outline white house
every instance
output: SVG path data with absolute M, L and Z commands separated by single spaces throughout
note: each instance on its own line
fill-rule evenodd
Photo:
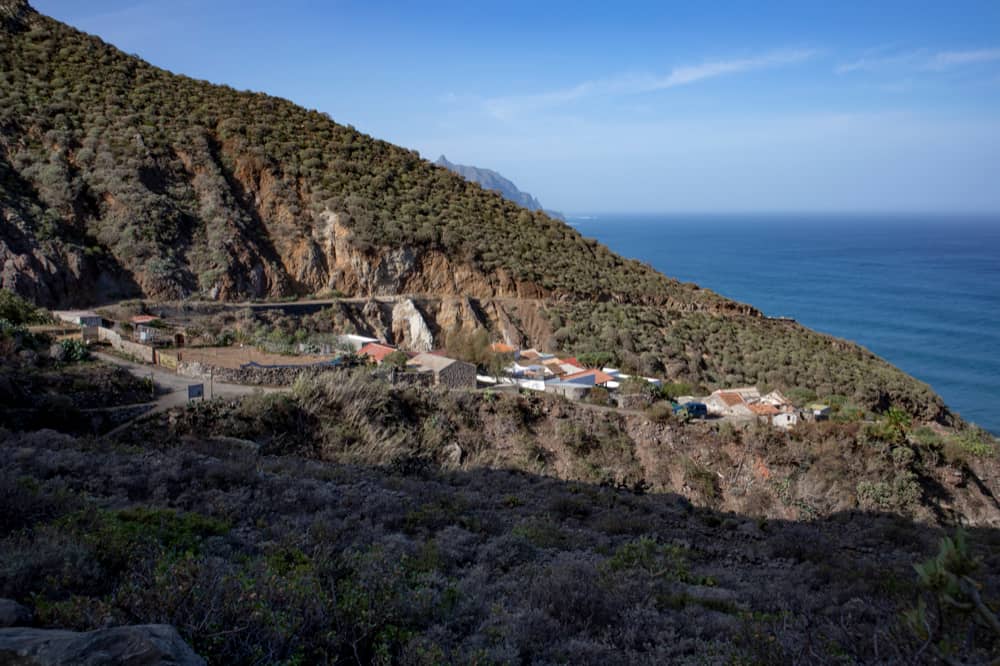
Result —
M 561 395 L 571 400 L 579 400 L 586 396 L 590 390 L 590 386 L 583 384 L 572 382 L 566 382 L 553 380 L 545 383 L 545 392 Z
M 514 377 L 523 377 L 542 378 L 554 376 L 553 370 L 541 363 L 535 363 L 527 361 L 522 362 L 516 361 L 505 369 L 507 373 Z
M 829 405 L 814 403 L 807 406 L 806 409 L 813 419 L 817 421 L 828 419 L 831 413 L 831 409 Z
M 103 325 L 103 317 L 92 311 L 83 311 L 77 310 L 75 311 L 58 311 L 54 312 L 55 316 L 60 320 L 83 327 L 98 327 Z
M 547 382 L 542 379 L 516 378 L 512 381 L 519 387 L 524 389 L 544 392 L 546 389 Z
M 774 390 L 759 399 L 763 403 L 772 405 L 780 409 L 793 407 L 793 403 L 778 390 Z
M 776 427 L 784 429 L 789 429 L 796 425 L 799 421 L 799 413 L 793 410 L 791 411 L 782 412 L 773 416 L 771 422 Z
M 149 344 L 155 342 L 157 335 L 157 330 L 150 326 L 140 324 L 135 326 L 134 332 L 134 336 L 139 342 Z

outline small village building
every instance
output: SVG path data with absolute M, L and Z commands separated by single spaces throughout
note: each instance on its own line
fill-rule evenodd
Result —
M 830 417 L 831 409 L 829 405 L 818 403 L 814 403 L 807 406 L 806 409 L 812 420 L 819 421 L 826 420 Z
M 779 413 L 773 416 L 771 421 L 773 426 L 784 429 L 789 429 L 795 426 L 799 421 L 799 412 L 794 410 Z
M 770 404 L 780 409 L 789 409 L 793 407 L 793 403 L 782 393 L 778 390 L 774 390 L 760 398 L 761 403 Z
M 477 387 L 476 378 L 476 368 L 473 364 L 432 353 L 426 352 L 415 356 L 407 362 L 407 366 L 420 372 L 428 372 L 433 373 L 435 385 L 446 386 L 450 388 L 473 388 Z
M 584 365 L 580 363 L 576 357 L 565 357 L 560 359 L 560 363 L 565 367 L 575 368 L 575 371 L 578 371 L 587 369 Z M 568 369 L 567 372 L 571 372 Z
M 99 327 L 103 325 L 103 317 L 92 311 L 81 311 L 58 311 L 53 314 L 62 321 L 86 328 Z
M 520 355 L 520 350 L 513 346 L 505 343 L 493 343 L 491 346 L 491 352 L 498 354 L 512 354 L 516 360 Z
M 773 423 L 773 418 L 781 413 L 775 406 L 764 403 L 755 403 L 747 405 L 747 408 L 757 417 L 759 422 L 769 424 Z
M 725 389 L 725 392 L 737 394 L 747 404 L 759 402 L 761 399 L 761 395 L 757 387 L 745 387 Z
M 739 393 L 726 390 L 713 392 L 713 393 L 703 401 L 709 413 L 722 416 L 737 416 L 750 417 L 754 415 L 747 404 Z
M 571 400 L 580 400 L 587 396 L 591 389 L 588 385 L 572 382 L 567 382 L 556 380 L 545 382 L 544 387 L 545 392 L 561 395 Z
M 149 326 L 155 322 L 159 321 L 161 318 L 153 315 L 137 315 L 130 318 L 130 323 L 135 326 Z
M 570 366 L 571 369 L 567 370 L 567 368 L 558 358 L 552 358 L 543 361 L 542 365 L 548 369 L 554 376 L 560 376 L 577 372 L 579 370 Z
M 555 358 L 555 354 L 541 352 L 534 348 L 525 349 L 520 351 L 519 358 L 535 362 L 539 362 Z
M 157 328 L 143 324 L 139 324 L 135 326 L 133 336 L 136 341 L 146 344 L 151 344 L 155 342 L 157 337 Z
M 519 377 L 512 380 L 512 381 L 518 388 L 544 392 L 548 383 L 545 379 L 526 377 Z
M 538 362 L 517 361 L 506 368 L 506 372 L 513 377 L 518 378 L 544 379 L 555 376 L 553 370 L 545 364 Z
M 396 347 L 376 342 L 370 342 L 361 347 L 358 351 L 358 354 L 366 357 L 378 365 L 380 365 L 384 362 L 385 358 L 397 351 Z
M 583 371 L 563 376 L 560 381 L 593 386 L 600 386 L 605 387 L 610 383 L 615 381 L 615 377 L 601 370 L 593 369 Z

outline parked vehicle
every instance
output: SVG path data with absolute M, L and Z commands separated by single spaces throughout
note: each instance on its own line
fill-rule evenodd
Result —
M 682 404 L 676 404 L 672 407 L 675 414 L 685 414 L 691 418 L 707 418 L 708 414 L 707 407 L 704 403 L 696 402 L 690 402 Z

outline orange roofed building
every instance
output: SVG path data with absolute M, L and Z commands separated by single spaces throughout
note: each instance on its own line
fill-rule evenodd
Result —
M 616 381 L 615 377 L 600 370 L 595 369 L 592 369 L 563 376 L 560 380 L 564 382 L 577 383 L 598 386 L 603 386 L 610 382 Z
M 361 347 L 358 352 L 359 355 L 366 356 L 371 359 L 377 364 L 381 365 L 386 357 L 399 350 L 392 346 L 379 343 L 368 343 Z
M 751 416 L 755 413 L 750 409 L 751 405 L 748 405 L 740 393 L 732 391 L 720 391 L 713 392 L 704 402 L 710 414 L 736 416 Z

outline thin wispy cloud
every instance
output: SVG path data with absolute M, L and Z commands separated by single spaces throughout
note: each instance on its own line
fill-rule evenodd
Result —
M 946 69 L 958 66 L 976 64 L 996 61 L 1000 60 L 1000 48 L 991 48 L 975 50 L 944 52 L 936 54 L 928 64 L 928 68 L 939 70 Z
M 1000 61 L 1000 48 L 987 48 L 972 50 L 933 52 L 927 49 L 905 51 L 889 55 L 871 55 L 838 65 L 834 71 L 838 74 L 847 74 L 857 72 L 898 71 L 902 70 L 913 71 L 942 71 L 964 66 Z
M 540 93 L 497 97 L 485 100 L 484 107 L 493 116 L 502 119 L 526 111 L 552 107 L 592 97 L 641 94 L 664 90 L 724 76 L 801 62 L 815 55 L 816 51 L 801 49 L 773 52 L 759 56 L 740 59 L 704 62 L 700 64 L 676 67 L 664 75 L 624 75 L 612 78 L 586 81 L 570 87 Z
M 850 62 L 838 65 L 834 71 L 838 74 L 847 74 L 852 72 L 885 70 L 915 65 L 928 57 L 926 51 L 909 51 L 892 55 L 872 56 L 866 56 Z

